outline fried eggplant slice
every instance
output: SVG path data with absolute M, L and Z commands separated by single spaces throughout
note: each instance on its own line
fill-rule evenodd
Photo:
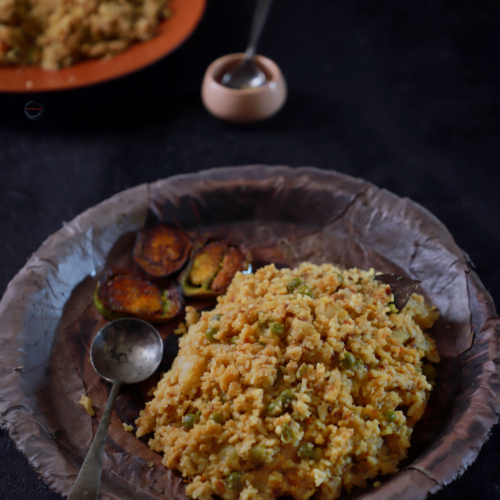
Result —
M 220 295 L 224 293 L 238 271 L 248 271 L 251 267 L 252 258 L 248 249 L 243 245 L 238 245 L 225 241 L 211 241 L 203 245 L 199 245 L 193 252 L 189 264 L 181 274 L 179 279 L 184 295 L 192 297 L 207 297 Z
M 398 312 L 402 310 L 410 299 L 412 294 L 420 283 L 419 281 L 396 275 L 392 273 L 393 274 L 384 274 L 376 275 L 375 279 L 385 284 L 389 285 L 394 296 L 394 307 Z
M 177 271 L 183 267 L 188 257 L 192 244 L 188 235 L 180 228 L 171 224 L 162 223 L 155 226 L 144 228 L 140 230 L 137 234 L 133 252 L 133 260 L 148 274 L 155 277 L 165 277 Z
M 229 247 L 222 261 L 221 269 L 214 279 L 211 284 L 211 289 L 217 293 L 223 293 L 227 288 L 231 282 L 235 274 L 239 271 L 246 270 L 249 264 L 245 265 L 246 260 L 241 250 L 237 247 Z
M 165 322 L 171 319 L 179 313 L 183 306 L 183 298 L 178 286 L 173 280 L 155 280 L 126 271 L 107 270 L 99 281 L 94 296 L 94 302 L 97 309 L 105 318 L 111 320 L 120 317 L 134 317 L 151 322 Z
M 199 251 L 193 261 L 189 277 L 191 284 L 208 289 L 209 286 L 221 269 L 221 265 L 228 248 L 226 243 L 222 242 L 211 242 Z

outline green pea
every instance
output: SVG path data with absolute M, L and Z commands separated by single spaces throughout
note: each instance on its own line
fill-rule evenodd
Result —
M 277 322 L 273 322 L 270 326 L 270 328 L 271 332 L 279 336 L 279 337 L 283 336 L 284 332 L 284 325 L 280 323 Z
M 385 415 L 387 420 L 390 422 L 395 422 L 398 418 L 398 416 L 395 411 L 391 410 L 388 410 Z
M 305 459 L 310 459 L 313 457 L 314 451 L 314 447 L 312 443 L 305 443 L 299 447 L 298 452 L 299 457 Z
M 212 316 L 210 321 L 220 321 L 222 317 L 222 315 L 218 314 L 216 314 Z
M 291 427 L 287 424 L 285 424 L 282 429 L 281 434 L 281 441 L 284 443 L 290 443 L 293 439 L 295 437 L 295 433 Z
M 218 424 L 222 424 L 224 421 L 223 417 L 220 412 L 214 412 L 209 416 L 209 420 L 213 421 Z
M 297 288 L 297 292 L 303 295 L 310 296 L 308 297 L 314 298 L 314 296 L 310 287 L 304 284 Z
M 279 401 L 274 401 L 270 402 L 267 408 L 267 411 L 268 415 L 273 416 L 279 416 L 281 415 L 283 411 L 283 407 L 282 402 L 278 400 Z
M 389 306 L 390 313 L 392 313 L 397 314 L 399 311 L 396 307 L 394 303 L 389 303 L 388 308 Z
M 207 329 L 205 335 L 206 339 L 212 342 L 215 340 L 214 337 L 218 332 L 218 329 L 210 327 L 210 328 Z
M 348 369 L 352 369 L 354 367 L 356 359 L 355 358 L 350 352 L 345 352 L 344 357 L 343 361 L 342 359 L 342 364 L 344 368 Z
M 235 490 L 240 489 L 242 485 L 241 475 L 239 472 L 233 471 L 227 476 L 226 480 L 229 488 Z
M 323 457 L 323 451 L 321 448 L 317 447 L 314 450 L 312 458 L 317 462 L 321 460 Z
M 297 374 L 296 374 L 298 378 L 302 378 L 307 372 L 308 371 L 308 367 L 307 364 L 303 363 L 299 368 L 297 371 Z
M 253 446 L 251 450 L 251 460 L 256 463 L 261 463 L 265 461 L 266 459 L 266 448 L 263 444 L 260 444 Z
M 258 326 L 263 329 L 267 328 L 271 322 L 272 323 L 274 320 L 274 319 L 270 317 L 266 318 L 262 318 L 258 320 Z
M 163 306 L 162 307 L 162 312 L 165 316 L 169 313 L 172 303 L 169 299 L 168 301 L 168 291 L 165 291 L 162 295 Z
M 288 389 L 285 389 L 278 397 L 278 401 L 279 399 L 282 403 L 284 407 L 289 406 L 291 402 L 295 397 L 295 396 L 292 390 Z
M 196 414 L 188 414 L 183 417 L 182 422 L 184 428 L 188 430 L 192 429 L 199 419 Z
M 364 363 L 361 359 L 357 359 L 355 362 L 355 366 L 359 369 L 364 367 Z
M 431 364 L 427 364 L 423 366 L 422 370 L 422 374 L 425 376 L 427 380 L 431 381 L 435 381 L 437 374 L 437 372 L 435 368 Z
M 230 339 L 230 344 L 235 345 L 238 343 L 237 341 L 239 337 L 237 336 L 235 336 Z
M 288 287 L 287 287 L 290 292 L 292 292 L 301 285 L 303 284 L 303 280 L 300 278 L 295 278 L 289 283 Z

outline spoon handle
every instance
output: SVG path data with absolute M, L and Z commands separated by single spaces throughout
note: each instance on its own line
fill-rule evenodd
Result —
M 122 385 L 122 382 L 114 382 L 100 423 L 93 441 L 67 500 L 97 500 L 99 491 L 102 464 L 104 448 L 111 416 L 118 393 Z
M 254 14 L 252 26 L 249 40 L 247 48 L 245 54 L 245 59 L 251 59 L 255 55 L 257 46 L 265 23 L 266 21 L 270 6 L 271 6 L 272 0 L 257 0 L 257 5 Z

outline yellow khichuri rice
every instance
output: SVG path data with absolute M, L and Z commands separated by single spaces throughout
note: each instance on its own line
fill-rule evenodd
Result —
M 155 35 L 161 19 L 171 16 L 167 0 L 0 0 L 0 65 L 21 65 L 36 64 L 47 70 L 52 70 L 69 66 L 81 60 L 92 58 L 108 58 L 125 50 L 133 43 L 150 39 Z
M 422 360 L 440 361 L 434 342 L 425 332 L 438 318 L 438 310 L 425 304 L 422 296 L 415 293 L 401 312 L 395 314 L 391 287 L 374 280 L 374 271 L 342 270 L 330 264 L 318 266 L 304 262 L 296 269 L 276 269 L 273 264 L 247 275 L 239 273 L 213 311 L 204 313 L 180 340 L 180 351 L 170 371 L 166 373 L 137 421 L 139 437 L 154 432 L 149 444 L 153 450 L 164 453 L 163 465 L 180 471 L 189 481 L 186 491 L 193 499 L 210 500 L 214 494 L 226 500 L 272 499 L 287 495 L 304 500 L 317 493 L 319 498 L 332 499 L 355 486 L 363 487 L 376 476 L 397 473 L 399 461 L 406 457 L 413 427 L 422 416 L 433 384 L 422 372 L 432 379 L 433 365 L 423 365 Z

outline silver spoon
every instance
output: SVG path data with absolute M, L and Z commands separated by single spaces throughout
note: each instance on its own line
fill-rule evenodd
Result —
M 258 0 L 254 16 L 248 45 L 243 59 L 234 67 L 224 74 L 222 80 L 222 84 L 227 87 L 236 89 L 253 88 L 260 87 L 266 83 L 266 77 L 263 71 L 257 65 L 254 61 L 257 45 L 261 35 L 263 27 L 265 23 L 272 0 Z
M 104 326 L 97 334 L 91 346 L 91 361 L 97 373 L 103 378 L 113 383 L 112 388 L 105 409 L 94 439 L 67 500 L 97 500 L 99 491 L 103 455 L 109 423 L 116 398 L 122 385 L 141 382 L 153 374 L 160 364 L 163 353 L 163 342 L 157 330 L 147 322 L 137 319 L 126 318 L 113 321 Z

